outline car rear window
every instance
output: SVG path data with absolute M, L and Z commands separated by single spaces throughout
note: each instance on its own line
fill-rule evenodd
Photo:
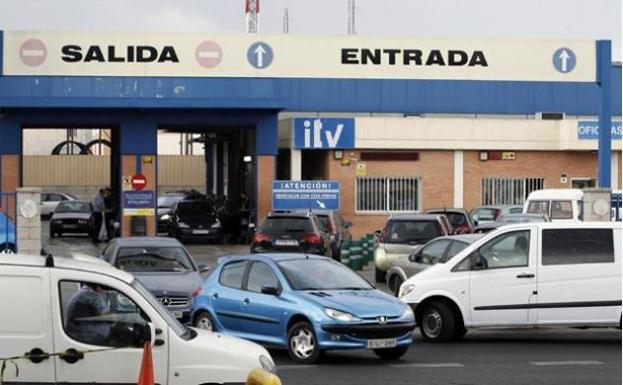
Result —
M 268 217 L 263 224 L 261 231 L 264 232 L 313 232 L 314 230 L 312 223 L 310 219 L 306 217 Z
M 478 209 L 477 209 L 473 212 L 472 216 L 475 220 L 482 221 L 494 221 L 496 217 L 498 210 L 494 208 L 480 208 Z
M 382 238 L 382 242 L 387 243 L 423 244 L 443 234 L 440 225 L 435 221 L 421 221 L 399 220 L 391 220 L 388 224 Z

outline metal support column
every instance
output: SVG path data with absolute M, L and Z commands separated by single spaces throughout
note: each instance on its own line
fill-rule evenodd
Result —
M 597 79 L 600 89 L 599 137 L 598 144 L 598 186 L 604 188 L 611 188 L 611 129 L 612 125 L 611 110 L 611 65 L 611 41 L 607 40 L 601 40 L 597 42 Z

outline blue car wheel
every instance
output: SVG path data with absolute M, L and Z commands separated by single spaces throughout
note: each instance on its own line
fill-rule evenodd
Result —
M 321 351 L 312 325 L 308 322 L 303 322 L 297 323 L 291 327 L 288 333 L 288 352 L 291 359 L 297 363 L 306 364 L 310 364 L 316 361 L 321 356 Z
M 202 312 L 196 316 L 194 322 L 194 326 L 200 329 L 202 329 L 215 332 L 216 331 L 216 327 L 214 322 L 211 316 L 208 312 Z

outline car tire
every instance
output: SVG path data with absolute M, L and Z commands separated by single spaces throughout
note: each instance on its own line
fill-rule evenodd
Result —
M 374 353 L 380 358 L 384 360 L 397 360 L 403 357 L 407 352 L 410 346 L 408 344 L 388 349 L 373 349 Z
M 402 278 L 398 275 L 394 275 L 394 276 L 390 278 L 390 289 L 396 298 L 397 296 L 398 298 L 400 287 L 403 282 Z
M 422 313 L 421 319 L 419 323 L 422 336 L 426 341 L 435 342 L 444 342 L 453 340 L 455 338 L 457 331 L 457 327 L 456 316 L 449 306 L 442 302 L 432 302 L 426 307 Z
M 16 246 L 12 243 L 2 243 L 4 244 L 0 244 L 0 254 L 16 254 L 17 252 Z
M 467 329 L 462 325 L 458 325 L 455 330 L 453 337 L 453 340 L 457 341 L 463 338 L 467 333 Z
M 375 267 L 375 281 L 378 283 L 382 283 L 386 281 L 386 272 L 385 272 L 381 270 L 376 266 Z
M 217 328 L 213 319 L 210 313 L 206 312 L 201 312 L 196 316 L 194 320 L 193 325 L 197 328 L 214 332 L 216 332 Z
M 321 355 L 321 351 L 312 325 L 308 322 L 303 321 L 293 325 L 288 332 L 287 348 L 290 358 L 295 362 L 301 364 L 313 364 Z

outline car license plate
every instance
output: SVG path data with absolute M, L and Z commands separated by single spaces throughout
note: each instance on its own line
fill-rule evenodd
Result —
M 178 319 L 184 318 L 183 317 L 183 312 L 181 311 L 172 311 L 173 316 Z
M 298 241 L 296 240 L 275 240 L 275 245 L 280 246 L 298 246 Z
M 202 230 L 201 229 L 199 230 L 193 230 L 193 234 L 202 235 L 206 234 L 210 234 L 212 232 L 209 230 L 204 230 L 206 229 Z
M 63 228 L 69 229 L 73 229 L 77 228 L 77 225 L 75 224 L 65 224 L 64 223 Z
M 396 346 L 396 340 L 397 339 L 394 338 L 390 339 L 382 339 L 368 340 L 367 344 L 367 348 L 370 349 L 375 349 L 392 348 Z

